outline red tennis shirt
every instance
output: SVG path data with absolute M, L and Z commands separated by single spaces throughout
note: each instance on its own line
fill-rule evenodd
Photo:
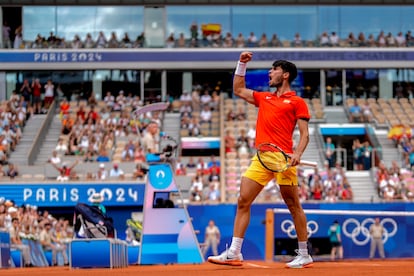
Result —
M 293 91 L 285 93 L 279 97 L 275 93 L 254 91 L 253 96 L 255 100 L 255 105 L 259 108 L 256 126 L 256 137 L 255 142 L 256 146 L 265 142 L 269 142 L 279 146 L 284 151 L 289 154 L 293 152 L 293 133 L 298 119 L 310 120 L 310 114 L 306 102 Z

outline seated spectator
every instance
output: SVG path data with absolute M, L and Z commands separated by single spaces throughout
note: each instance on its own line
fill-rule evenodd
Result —
M 180 114 L 183 116 L 185 114 L 191 114 L 192 110 L 192 107 L 191 102 L 186 102 L 182 104 L 179 110 Z
M 319 43 L 321 47 L 326 47 L 331 46 L 328 34 L 327 32 L 323 32 L 319 40 Z
M 240 129 L 240 133 L 238 137 L 237 136 L 236 148 L 238 153 L 241 154 L 250 153 L 249 143 L 249 139 L 246 134 L 246 130 L 244 129 Z
M 212 113 L 210 107 L 208 105 L 204 105 L 204 106 L 201 112 L 200 113 L 200 123 L 211 123 L 212 115 Z
M 220 161 L 218 160 L 217 159 L 215 155 L 213 155 L 210 157 L 210 161 L 209 161 L 207 166 L 209 169 L 213 167 L 213 166 L 216 167 L 220 168 Z
M 206 106 L 210 106 L 210 105 L 212 101 L 212 96 L 210 95 L 208 90 L 206 89 L 205 89 L 203 94 L 200 97 L 200 105 L 204 107 Z
M 140 146 L 137 146 L 134 152 L 134 162 L 137 163 L 145 162 L 146 159 L 144 150 L 143 150 L 142 146 L 138 145 Z
M 187 173 L 185 165 L 181 163 L 180 163 L 176 165 L 178 166 L 177 167 L 175 173 L 177 175 L 186 175 Z
M 56 165 L 59 165 L 61 162 L 61 158 L 59 156 L 57 151 L 55 149 L 52 153 L 52 155 L 49 159 L 48 162 L 52 163 Z
M 241 121 L 245 121 L 247 117 L 246 110 L 244 107 L 240 106 L 236 115 L 236 120 Z
M 55 148 L 55 151 L 59 154 L 67 155 L 68 153 L 68 145 L 66 140 L 61 138 L 59 138 L 58 142 Z
M 21 226 L 19 220 L 20 219 L 16 216 L 11 219 L 12 224 L 10 228 L 8 229 L 10 236 L 10 248 L 12 249 L 16 249 L 20 251 L 22 255 L 25 268 L 26 267 L 32 267 L 33 265 L 31 261 L 30 249 L 28 245 L 24 244 L 23 243 L 21 239 L 19 234 L 21 231 Z M 14 207 L 10 207 L 7 212 L 14 211 L 17 213 L 17 209 Z
M 242 33 L 239 33 L 235 41 L 236 45 L 237 48 L 241 48 L 245 47 L 245 43 L 246 41 Z
M 109 162 L 110 160 L 110 158 L 107 151 L 105 147 L 101 147 L 101 148 L 96 159 L 97 162 Z
M 358 44 L 358 42 L 353 33 L 354 32 L 350 32 L 348 35 L 347 40 L 346 40 L 348 45 L 351 47 L 357 46 Z
M 193 156 L 190 156 L 188 161 L 186 165 L 186 168 L 189 169 L 195 169 L 197 166 L 195 162 L 194 163 L 194 159 Z
M 336 32 L 332 32 L 329 38 L 330 42 L 330 46 L 337 47 L 339 46 L 340 39 L 338 35 L 337 36 Z
M 197 169 L 197 173 L 201 175 L 202 174 L 207 174 L 209 173 L 208 164 L 204 162 L 203 158 L 201 157 L 198 158 L 197 167 L 196 167 Z
M 292 43 L 292 46 L 295 47 L 303 47 L 303 41 L 300 34 L 298 33 L 296 33 L 294 37 L 294 39 Z
M 105 163 L 100 163 L 99 166 L 99 168 L 96 174 L 95 173 L 95 178 L 98 180 L 106 180 L 108 177 L 108 172 L 105 168 Z
M 93 106 L 90 106 L 90 109 L 88 113 L 87 112 L 86 120 L 84 121 L 88 122 L 90 119 L 94 125 L 96 124 L 99 118 L 100 117 L 98 112 L 96 111 L 95 106 L 91 105 Z
M 181 115 L 181 121 L 180 125 L 181 129 L 188 129 L 189 125 L 190 125 L 191 121 L 190 113 L 186 112 L 182 114 Z
M 210 182 L 208 186 L 207 196 L 206 197 L 209 202 L 219 202 L 220 198 L 220 191 L 218 187 L 218 182 L 212 181 L 214 182 Z
M 188 104 L 187 103 L 191 105 L 192 101 L 192 97 L 187 90 L 183 90 L 183 92 L 179 99 L 182 103 L 182 105 Z
M 63 98 L 63 99 L 60 104 L 60 114 L 61 116 L 65 115 L 69 115 L 70 111 L 70 105 L 66 98 Z
M 350 115 L 349 120 L 351 122 L 361 122 L 362 116 L 362 112 L 361 108 L 358 104 L 356 99 L 355 98 L 353 104 L 349 107 L 348 111 Z
M 63 115 L 62 118 L 62 123 L 61 134 L 63 135 L 67 135 L 71 133 L 73 127 L 75 122 L 74 121 L 69 115 Z
M 122 169 L 120 169 L 118 163 L 114 162 L 112 167 L 109 173 L 109 177 L 112 178 L 120 179 L 124 179 L 124 173 Z
M 133 172 L 133 179 L 135 179 L 140 181 L 144 181 L 147 174 L 147 170 L 143 168 L 143 166 L 141 163 L 137 163 L 135 168 Z
M 269 45 L 269 43 L 266 33 L 263 33 L 258 43 L 258 46 L 261 47 L 268 47 Z
M 236 139 L 234 136 L 232 131 L 228 129 L 227 131 L 226 129 L 226 133 L 224 137 L 225 147 L 225 151 L 226 153 L 231 152 L 236 152 Z
M 68 256 L 66 252 L 66 245 L 57 239 L 52 233 L 53 232 L 51 223 L 47 223 L 43 225 L 43 229 L 40 233 L 40 238 L 39 240 L 42 246 L 44 251 L 52 251 L 52 264 L 53 266 L 57 266 L 57 254 L 60 253 L 62 254 L 64 261 L 64 265 L 68 267 L 69 263 Z
M 7 176 L 11 178 L 9 179 L 13 179 L 19 175 L 18 169 L 17 168 L 13 163 L 9 163 L 8 166 L 8 168 L 6 172 Z
M 232 121 L 236 119 L 237 115 L 233 110 L 234 109 L 230 108 L 227 113 L 226 116 L 226 121 Z
M 134 160 L 135 147 L 135 143 L 130 139 L 125 145 L 121 155 L 122 161 L 130 161 Z
M 188 124 L 189 136 L 196 137 L 200 135 L 201 131 L 201 125 L 200 125 L 198 117 L 193 117 L 192 116 L 191 121 L 189 125 Z
M 191 193 L 191 200 L 194 201 L 202 201 L 203 197 L 203 190 L 204 186 L 203 182 L 202 177 L 201 177 L 197 175 L 192 180 L 190 191 Z

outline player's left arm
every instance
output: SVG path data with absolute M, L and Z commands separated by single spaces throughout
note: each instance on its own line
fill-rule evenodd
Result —
M 309 138 L 308 119 L 306 118 L 299 118 L 297 122 L 298 127 L 299 129 L 299 133 L 300 135 L 298 144 L 294 152 L 291 157 L 290 161 L 292 166 L 295 166 L 299 164 L 302 156 L 309 142 Z

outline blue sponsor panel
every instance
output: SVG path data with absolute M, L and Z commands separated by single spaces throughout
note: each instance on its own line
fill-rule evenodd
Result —
M 116 239 L 78 239 L 76 240 L 72 240 L 70 244 L 70 264 L 72 268 L 115 268 L 126 267 L 128 264 L 128 251 L 126 242 Z
M 310 234 L 310 239 L 328 238 L 328 228 L 336 218 L 340 223 L 341 227 L 345 258 L 368 258 L 370 241 L 367 233 L 369 226 L 377 215 L 322 215 L 308 214 L 308 230 Z M 386 258 L 395 258 L 414 257 L 414 237 L 410 233 L 414 226 L 414 216 L 383 216 L 379 215 L 387 233 L 383 236 Z M 209 219 L 214 219 L 222 234 L 219 251 L 225 250 L 226 245 L 231 243 L 234 218 L 236 211 L 236 206 L 232 204 L 225 204 L 212 206 L 187 206 L 195 230 L 199 230 L 197 236 L 199 241 L 204 241 L 204 231 Z M 264 223 L 266 208 L 286 208 L 284 204 L 263 205 L 253 205 L 251 211 L 251 221 L 246 234 L 242 251 L 245 259 L 264 259 L 265 245 L 265 227 Z M 414 212 L 414 205 L 405 203 L 385 203 L 367 204 L 339 203 L 335 204 L 327 203 L 319 204 L 304 204 L 305 209 L 369 211 L 387 211 Z M 296 239 L 296 235 L 290 215 L 277 213 L 275 217 L 274 231 L 276 239 Z
M 5 231 L 0 231 L 0 268 L 7 268 L 11 266 L 10 257 L 11 259 L 10 246 L 10 237 L 9 232 Z
M 146 49 L 132 50 L 98 50 L 48 50 L 42 51 L 26 50 L 4 51 L 0 51 L 0 63 L 91 63 L 124 62 L 157 62 L 161 61 L 170 62 L 174 62 L 178 61 L 185 62 L 217 61 L 218 62 L 229 61 L 233 62 L 238 59 L 240 53 L 240 49 L 214 49 L 213 51 L 206 49 L 194 49 L 188 50 L 172 49 L 164 49 L 150 50 Z M 411 49 L 401 49 L 398 51 L 383 49 L 311 49 L 299 49 L 294 51 L 281 49 L 255 49 L 255 61 L 265 61 L 281 59 L 296 61 L 414 61 L 414 51 Z
M 102 184 L 86 183 L 75 183 L 31 184 L 19 183 L 19 185 L 11 184 L 0 185 L 0 194 L 6 198 L 12 199 L 19 205 L 26 204 L 35 205 L 41 207 L 65 207 L 74 206 L 79 202 L 90 202 L 91 197 L 95 192 L 104 195 L 104 201 L 106 206 L 142 206 L 144 198 L 145 184 L 141 183 L 106 183 Z

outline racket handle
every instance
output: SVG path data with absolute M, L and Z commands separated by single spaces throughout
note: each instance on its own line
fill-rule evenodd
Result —
M 300 165 L 313 167 L 317 167 L 318 165 L 318 163 L 313 161 L 311 161 L 301 160 L 300 163 Z

